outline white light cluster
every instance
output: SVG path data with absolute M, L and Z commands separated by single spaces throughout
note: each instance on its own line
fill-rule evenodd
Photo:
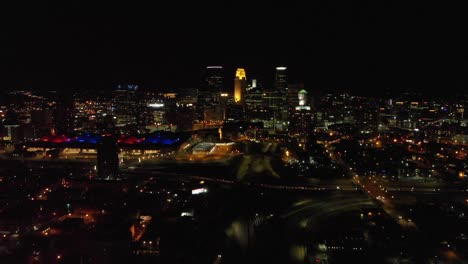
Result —
M 147 105 L 150 107 L 157 108 L 165 107 L 164 106 L 164 104 L 162 103 L 152 103 Z
M 203 193 L 207 193 L 208 190 L 205 188 L 199 188 L 197 189 L 193 189 L 192 191 L 192 195 L 195 195 Z

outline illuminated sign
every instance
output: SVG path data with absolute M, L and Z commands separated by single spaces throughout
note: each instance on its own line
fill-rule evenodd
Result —
M 288 68 L 286 67 L 276 67 L 276 70 L 285 70 Z

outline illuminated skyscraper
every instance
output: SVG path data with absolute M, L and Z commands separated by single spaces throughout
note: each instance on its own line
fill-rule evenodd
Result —
M 275 130 L 286 131 L 289 117 L 288 112 L 287 96 L 288 94 L 286 67 L 282 66 L 278 66 L 276 69 L 274 85 L 265 91 L 265 95 L 263 98 L 264 104 L 268 109 L 271 116 Z
M 287 94 L 287 72 L 286 74 L 287 67 L 281 66 L 277 67 L 276 67 L 275 86 L 275 90 L 282 95 Z
M 207 90 L 211 91 L 219 96 L 219 95 L 222 91 L 223 87 L 223 67 L 221 66 L 207 66 L 206 69 L 206 73 L 205 80 L 207 88 Z
M 116 125 L 119 127 L 123 127 L 129 125 L 136 125 L 138 122 L 138 116 L 141 109 L 138 98 L 137 93 L 138 89 L 138 85 L 124 84 L 126 85 L 119 84 L 116 90 L 113 91 L 112 106 L 113 115 L 116 117 Z
M 247 82 L 245 69 L 241 68 L 238 68 L 236 72 L 234 84 L 234 100 L 236 104 L 244 106 L 245 102 L 245 95 L 247 86 Z
M 300 106 L 305 106 L 306 104 L 307 96 L 307 92 L 308 91 L 302 90 L 298 93 L 299 105 Z
M 307 101 L 308 101 L 308 95 L 307 91 L 303 89 L 303 90 L 299 91 L 297 95 L 299 104 L 295 108 L 291 110 L 290 115 L 289 133 L 292 135 L 306 135 L 311 132 L 312 128 L 312 111 L 310 106 Z
M 302 83 L 297 83 L 295 84 L 288 84 L 287 90 L 286 101 L 288 108 L 292 108 L 296 107 L 299 103 L 298 94 L 298 92 L 304 89 L 304 84 Z

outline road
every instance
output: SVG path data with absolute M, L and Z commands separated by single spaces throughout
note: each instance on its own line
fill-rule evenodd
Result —
M 404 216 L 404 213 L 398 211 L 395 205 L 392 200 L 394 197 L 388 195 L 388 191 L 386 189 L 384 185 L 378 183 L 371 177 L 364 176 L 360 176 L 347 164 L 337 155 L 333 151 L 329 144 L 325 144 L 325 147 L 330 156 L 333 161 L 347 171 L 350 177 L 352 182 L 371 198 L 379 202 L 385 212 L 395 220 L 401 227 L 406 228 L 416 228 L 415 223 L 410 219 Z

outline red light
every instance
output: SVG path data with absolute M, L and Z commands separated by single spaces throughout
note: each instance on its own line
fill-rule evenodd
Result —
M 316 263 L 320 263 L 320 259 L 315 259 L 314 262 Z
M 134 136 L 127 136 L 129 137 L 124 137 L 119 140 L 121 141 L 117 143 L 131 144 L 135 144 L 140 143 L 141 140 Z
M 72 140 L 64 135 L 60 135 L 62 136 L 46 136 L 41 139 L 44 143 L 45 142 L 62 143 L 66 141 L 68 141 Z

